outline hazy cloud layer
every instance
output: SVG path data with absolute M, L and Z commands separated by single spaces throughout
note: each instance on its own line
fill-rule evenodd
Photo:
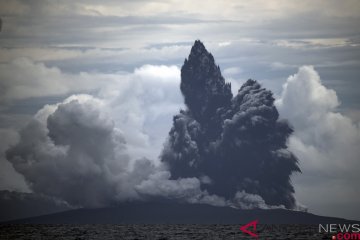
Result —
M 19 100 L 38 97 L 60 95 L 68 94 L 72 92 L 85 91 L 93 90 L 101 84 L 98 80 L 94 81 L 95 79 L 86 73 L 78 75 L 67 74 L 62 72 L 56 67 L 49 68 L 42 63 L 37 63 L 27 58 L 19 58 L 9 63 L 0 64 L 0 83 L 1 93 L 0 102 L 3 104 L 9 101 Z

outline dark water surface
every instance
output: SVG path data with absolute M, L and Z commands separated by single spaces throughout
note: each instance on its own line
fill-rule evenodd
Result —
M 49 239 L 90 240 L 94 239 L 109 240 L 113 240 L 122 239 L 126 240 L 145 239 L 167 240 L 190 239 L 256 239 L 245 234 L 240 231 L 241 224 L 237 225 L 227 225 L 171 224 L 147 225 L 113 225 L 109 224 L 83 225 L 61 224 L 54 225 L 40 224 L 11 224 L 7 225 L 0 225 L 0 240 L 15 239 L 37 240 L 45 239 Z M 318 233 L 318 225 L 258 225 L 257 233 L 259 234 L 259 240 L 263 239 L 274 240 L 297 239 L 301 240 L 324 239 L 331 239 L 331 235 L 322 233 Z

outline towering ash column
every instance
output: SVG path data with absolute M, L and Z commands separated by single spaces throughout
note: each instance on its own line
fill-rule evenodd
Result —
M 196 40 L 192 48 L 190 55 L 185 61 L 181 71 L 181 83 L 180 87 L 184 97 L 185 103 L 196 120 L 200 122 L 205 122 L 216 114 L 216 110 L 221 107 L 226 107 L 230 106 L 232 97 L 231 88 L 231 84 L 226 84 L 224 79 L 221 74 L 219 66 L 215 65 L 214 57 L 205 48 L 202 42 Z
M 161 156 L 162 161 L 168 165 L 173 179 L 188 177 L 198 177 L 202 182 L 202 188 L 213 194 L 221 196 L 231 200 L 236 196 L 252 196 L 256 195 L 270 205 L 283 205 L 288 208 L 294 208 L 295 200 L 293 196 L 294 190 L 289 178 L 293 172 L 300 172 L 297 162 L 297 158 L 288 150 L 286 143 L 288 138 L 293 131 L 286 121 L 280 120 L 271 91 L 265 89 L 255 80 L 248 80 L 239 90 L 237 95 L 233 97 L 231 91 L 231 85 L 226 83 L 220 72 L 220 68 L 216 65 L 213 57 L 198 39 L 191 49 L 191 53 L 181 69 L 181 89 L 187 108 L 174 117 L 173 126 L 169 133 L 169 137 Z

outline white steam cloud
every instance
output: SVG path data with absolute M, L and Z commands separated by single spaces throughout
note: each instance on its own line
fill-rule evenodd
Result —
M 62 199 L 73 205 L 78 206 L 96 207 L 114 204 L 121 201 L 146 199 L 154 197 L 163 197 L 169 199 L 176 199 L 189 202 L 208 202 L 214 205 L 222 205 L 215 196 L 210 196 L 200 189 L 200 181 L 195 178 L 190 178 L 175 180 L 169 180 L 170 174 L 165 168 L 147 159 L 131 159 L 127 151 L 127 146 L 121 130 L 115 126 L 111 118 L 105 111 L 107 107 L 104 101 L 88 95 L 75 95 L 56 105 L 48 105 L 41 109 L 20 133 L 20 140 L 16 146 L 7 151 L 7 157 L 17 171 L 23 175 L 34 192 Z
M 283 87 L 283 91 L 281 97 L 277 100 L 276 104 L 282 117 L 289 119 L 294 128 L 294 135 L 290 137 L 289 144 L 289 148 L 298 156 L 303 175 L 296 178 L 296 182 L 297 196 L 313 210 L 317 210 L 321 212 L 325 198 L 327 204 L 334 206 L 332 214 L 337 215 L 342 215 L 347 212 L 348 215 L 355 215 L 348 212 L 358 208 L 356 201 L 360 196 L 360 192 L 357 185 L 360 180 L 358 172 L 360 165 L 359 159 L 360 153 L 359 145 L 360 141 L 360 127 L 349 118 L 338 112 L 336 108 L 340 104 L 335 91 L 329 89 L 322 84 L 319 75 L 312 66 L 304 66 L 299 69 L 298 73 L 289 77 Z

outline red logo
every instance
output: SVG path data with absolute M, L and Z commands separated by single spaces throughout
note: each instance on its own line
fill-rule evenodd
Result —
M 255 220 L 251 222 L 241 227 L 240 226 L 240 230 L 244 233 L 249 235 L 255 238 L 258 238 L 258 234 L 256 233 L 256 229 L 258 221 L 259 220 Z M 253 231 L 255 232 L 248 231 L 250 230 L 247 229 L 251 227 L 253 227 Z

